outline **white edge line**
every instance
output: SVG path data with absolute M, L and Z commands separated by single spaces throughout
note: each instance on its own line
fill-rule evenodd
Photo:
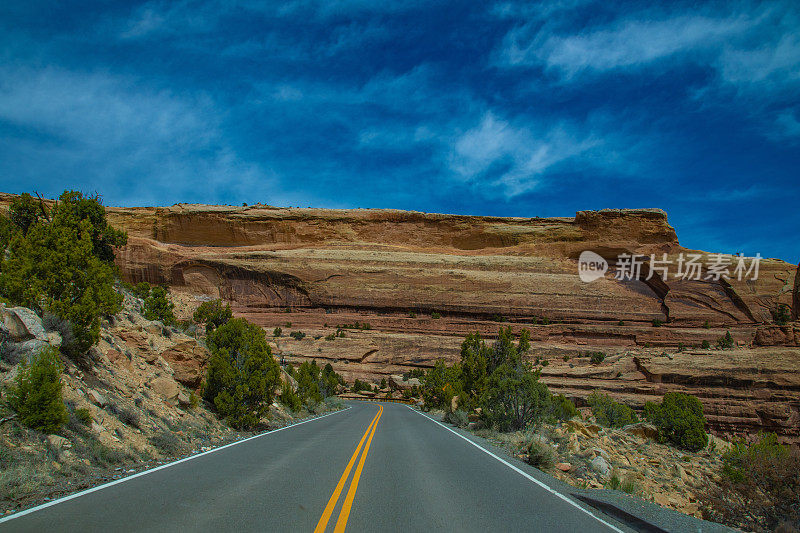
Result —
M 410 409 L 454 434 L 480 450 L 484 452 L 539 486 L 602 523 L 611 529 L 619 533 L 624 533 L 622 530 L 600 518 L 567 497 L 515 466 L 470 439 L 423 413 L 414 409 L 410 406 L 406 406 Z
M 38 511 L 109 487 L 188 461 L 223 450 L 224 449 L 288 429 L 332 415 L 343 412 L 351 408 L 351 405 L 342 409 L 279 428 L 274 430 L 267 431 L 251 437 L 231 443 L 172 462 L 103 484 L 72 494 L 63 497 L 7 516 L 0 519 L 0 524 Z

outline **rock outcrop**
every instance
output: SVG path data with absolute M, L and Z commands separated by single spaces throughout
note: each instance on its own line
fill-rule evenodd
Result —
M 786 440 L 800 442 L 796 420 L 800 404 L 800 351 L 796 325 L 774 325 L 772 312 L 781 304 L 800 310 L 798 267 L 776 259 L 761 260 L 758 279 L 714 279 L 708 267 L 716 258 L 735 266 L 739 257 L 688 250 L 681 246 L 663 211 L 655 209 L 583 211 L 572 217 L 534 218 L 479 217 L 386 210 L 286 209 L 260 205 L 245 207 L 176 204 L 170 207 L 106 208 L 112 224 L 129 232 L 129 243 L 116 256 L 124 280 L 168 284 L 186 314 L 208 297 L 230 301 L 234 312 L 271 331 L 279 325 L 285 336 L 273 339 L 274 351 L 291 363 L 311 359 L 330 364 L 349 381 L 357 378 L 375 383 L 414 368 L 429 368 L 439 357 L 456 362 L 462 337 L 473 330 L 492 337 L 501 325 L 532 331 L 531 360 L 549 360 L 542 373 L 549 386 L 578 400 L 601 388 L 638 406 L 672 388 L 696 394 L 704 403 L 712 429 L 727 435 L 762 430 L 776 431 Z M 161 357 L 174 371 L 176 381 L 193 388 L 202 372 L 202 353 L 183 361 L 162 350 L 148 350 L 133 331 L 119 333 L 149 361 Z M 611 263 L 606 276 L 587 284 L 578 277 L 578 256 L 589 249 Z M 613 276 L 620 254 L 638 254 L 643 258 L 640 272 L 627 281 Z M 678 279 L 674 268 L 680 258 L 692 254 L 701 256 L 701 279 Z M 705 343 L 712 347 L 729 330 L 736 343 L 734 351 L 699 350 Z M 649 261 L 651 256 L 673 262 L 667 276 Z M 602 364 L 592 365 L 584 354 L 603 350 L 608 356 Z M 360 329 L 344 328 L 345 336 L 333 336 L 339 326 L 358 324 Z M 286 336 L 291 329 L 307 333 L 301 341 Z

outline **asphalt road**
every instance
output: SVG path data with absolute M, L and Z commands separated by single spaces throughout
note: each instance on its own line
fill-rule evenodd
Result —
M 350 402 L 350 408 L 126 479 L 7 518 L 0 522 L 0 531 L 344 531 L 553 531 L 588 532 L 626 530 L 617 521 L 541 484 L 539 475 L 519 462 L 500 460 L 456 433 L 401 404 Z

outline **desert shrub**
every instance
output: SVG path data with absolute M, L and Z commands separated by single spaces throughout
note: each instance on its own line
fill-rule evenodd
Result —
M 695 397 L 687 394 L 675 392 L 669 392 L 664 395 L 661 405 L 654 402 L 646 402 L 643 415 L 659 429 L 659 441 L 670 443 L 680 448 L 692 451 L 696 451 L 705 447 L 709 441 L 705 431 L 706 422 L 700 401 Z
M 626 323 L 622 320 L 619 320 L 618 325 L 619 326 L 624 326 L 625 324 Z
M 281 391 L 279 397 L 279 401 L 288 408 L 293 411 L 299 411 L 302 406 L 302 402 L 300 398 L 289 383 L 284 381 L 281 386 Z
M 351 388 L 351 392 L 357 393 L 363 391 L 370 391 L 371 387 L 368 383 L 358 380 L 360 379 L 355 379 L 353 386 Z
M 445 414 L 444 419 L 443 417 L 444 422 L 449 423 L 457 427 L 462 428 L 466 428 L 469 424 L 468 412 L 458 409 L 454 411 L 448 409 Z
M 93 419 L 90 411 L 86 408 L 80 408 L 75 410 L 75 415 L 78 420 L 85 425 L 91 425 Z
M 785 304 L 779 304 L 772 312 L 773 318 L 775 323 L 779 325 L 785 325 L 789 323 L 792 319 L 792 315 L 790 307 Z
M 128 408 L 120 408 L 117 414 L 119 420 L 129 426 L 135 428 L 141 428 L 141 423 L 139 415 L 136 411 Z
M 319 384 L 321 374 L 321 370 L 315 361 L 305 361 L 295 370 L 294 377 L 297 382 L 297 394 L 304 405 L 319 403 L 323 399 Z
M 555 463 L 556 454 L 551 446 L 537 439 L 533 439 L 527 446 L 527 463 L 539 469 L 547 469 L 552 467 Z
M 273 399 L 274 391 L 279 381 L 280 371 L 278 365 L 273 358 L 263 330 L 243 319 L 232 319 L 209 334 L 206 342 L 211 352 L 202 395 L 214 406 L 215 410 L 235 428 L 252 428 L 266 414 Z
M 587 401 L 591 408 L 594 416 L 599 424 L 609 427 L 622 427 L 629 424 L 638 422 L 639 420 L 635 412 L 628 406 L 614 401 L 610 396 L 595 391 L 588 396 Z
M 734 345 L 734 340 L 730 332 L 726 330 L 726 334 L 717 341 L 717 346 L 721 349 L 732 349 Z
M 426 409 L 444 408 L 450 405 L 451 399 L 455 396 L 460 394 L 461 390 L 460 368 L 456 365 L 448 368 L 443 361 L 440 360 L 435 363 L 434 367 L 427 371 L 421 380 L 422 384 L 422 396 Z
M 62 426 L 68 422 L 67 410 L 62 397 L 62 385 L 60 381 L 62 366 L 58 358 L 58 352 L 53 348 L 45 348 L 31 358 L 30 362 L 22 361 L 14 383 L 7 389 L 7 395 L 9 406 L 18 413 L 19 421 L 29 427 L 47 433 L 54 433 L 60 430 Z
M 706 329 L 710 329 L 711 327 L 710 321 L 706 320 L 703 325 L 703 328 Z
M 607 488 L 615 490 L 619 490 L 625 492 L 629 494 L 633 494 L 637 492 L 637 488 L 636 482 L 629 478 L 622 479 L 614 472 L 609 479 L 606 485 Z
M 606 355 L 605 353 L 601 351 L 596 351 L 598 352 L 591 352 L 589 353 L 590 361 L 592 364 L 599 364 L 605 359 Z
M 62 350 L 74 357 L 81 355 L 98 340 L 101 316 L 119 311 L 122 297 L 115 289 L 114 247 L 124 245 L 128 237 L 107 224 L 105 212 L 99 197 L 84 197 L 80 192 L 68 191 L 61 195 L 58 202 L 48 211 L 40 204 L 41 216 L 31 218 L 30 214 L 16 213 L 13 204 L 10 215 L 12 221 L 21 216 L 25 230 L 13 223 L 3 223 L 7 243 L 0 259 L 0 294 L 11 302 L 33 309 L 41 315 L 47 311 L 68 322 L 72 331 L 72 342 L 62 344 Z
M 539 371 L 531 371 L 529 365 L 522 363 L 513 366 L 505 362 L 497 368 L 490 376 L 487 382 L 486 390 L 481 398 L 482 416 L 490 427 L 495 426 L 501 431 L 514 431 L 536 426 L 543 420 L 549 408 L 550 395 L 546 386 L 538 381 Z
M 282 335 L 282 328 L 280 327 L 276 327 L 273 331 L 273 337 L 281 337 Z
M 232 318 L 232 312 L 229 304 L 223 305 L 221 299 L 217 299 L 207 302 L 203 302 L 195 311 L 193 315 L 194 322 L 199 323 L 205 323 L 207 334 L 225 323 Z
M 747 530 L 778 531 L 780 526 L 784 526 L 786 531 L 800 528 L 800 451 L 779 443 L 775 434 L 761 435 L 757 442 L 750 444 L 739 441 L 722 456 L 722 474 L 720 483 L 710 490 L 710 518 L 742 527 Z
M 291 337 L 299 341 L 303 339 L 306 335 L 306 334 L 300 331 L 294 331 L 290 333 L 290 337 Z
M 168 290 L 164 287 L 160 286 L 156 286 L 151 289 L 149 294 L 144 300 L 142 314 L 147 320 L 160 321 L 165 325 L 176 325 L 177 321 L 173 313 L 174 305 L 169 299 Z
M 164 455 L 174 457 L 185 453 L 187 449 L 186 444 L 171 431 L 164 429 L 155 433 L 149 438 L 149 442 Z
M 558 395 L 551 397 L 550 406 L 550 414 L 553 419 L 562 421 L 567 420 L 579 415 L 579 413 L 574 403 L 568 398 L 563 395 Z
M 122 464 L 127 462 L 134 458 L 129 453 L 103 445 L 96 437 L 92 436 L 86 440 L 85 446 L 80 446 L 78 451 L 82 457 L 87 457 L 92 464 L 102 466 L 106 466 Z
M 707 340 L 703 340 L 701 344 L 701 348 L 706 349 L 710 349 L 711 346 L 709 341 Z
M 653 319 L 652 322 L 652 326 L 655 327 L 660 327 L 663 325 L 663 321 L 659 319 Z
M 323 368 L 319 380 L 319 389 L 324 399 L 335 395 L 337 392 L 340 386 L 344 386 L 345 382 L 342 376 L 335 372 L 331 364 L 327 363 Z
M 143 300 L 147 298 L 150 293 L 151 286 L 148 282 L 142 281 L 135 285 L 132 289 L 132 293 L 137 297 Z
M 432 312 L 431 317 L 433 319 L 440 319 L 442 315 L 438 312 Z

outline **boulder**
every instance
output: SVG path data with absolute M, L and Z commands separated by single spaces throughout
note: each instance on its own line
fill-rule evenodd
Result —
M 68 439 L 58 435 L 48 435 L 47 440 L 48 444 L 52 449 L 56 450 L 60 450 L 65 448 L 69 448 L 72 446 Z
M 7 308 L 4 306 L 0 306 L 0 313 L 3 323 L 8 330 L 12 339 L 17 342 L 25 341 L 33 339 L 37 339 L 41 341 L 47 341 L 47 336 L 41 320 L 37 314 L 28 308 L 20 307 Z
M 164 325 L 159 321 L 154 321 L 144 326 L 144 331 L 151 334 L 156 335 L 163 335 L 164 331 Z
M 559 471 L 567 472 L 571 470 L 573 466 L 569 463 L 563 462 L 559 462 L 554 465 L 556 469 L 561 470 Z
M 641 423 L 630 424 L 622 428 L 622 430 L 633 435 L 646 439 L 656 440 L 658 437 L 658 429 L 654 425 L 644 422 L 639 422 Z
M 125 369 L 129 372 L 133 372 L 133 367 L 131 362 L 128 357 L 117 350 L 112 349 L 104 353 L 111 363 L 117 366 Z
M 6 341 L 3 346 L 3 351 L 2 356 L 4 360 L 14 365 L 24 361 L 29 362 L 31 358 L 49 345 L 46 340 L 42 340 L 35 338 L 22 342 L 16 342 Z
M 204 376 L 206 364 L 210 355 L 208 351 L 204 348 L 196 340 L 192 339 L 185 341 L 179 342 L 159 355 L 167 362 L 174 372 L 174 379 L 183 385 L 190 388 L 195 389 L 199 386 Z
M 591 461 L 590 466 L 593 471 L 604 476 L 609 475 L 611 468 L 607 461 L 601 456 L 597 456 Z
M 165 400 L 172 402 L 176 400 L 179 394 L 178 383 L 173 379 L 169 377 L 158 377 L 149 382 L 151 389 Z
M 184 408 L 190 406 L 191 404 L 191 399 L 190 395 L 183 391 L 178 392 L 177 400 L 179 405 Z
M 101 407 L 104 407 L 107 403 L 107 402 L 103 395 L 94 389 L 90 389 L 86 392 L 88 397 L 92 402 Z

